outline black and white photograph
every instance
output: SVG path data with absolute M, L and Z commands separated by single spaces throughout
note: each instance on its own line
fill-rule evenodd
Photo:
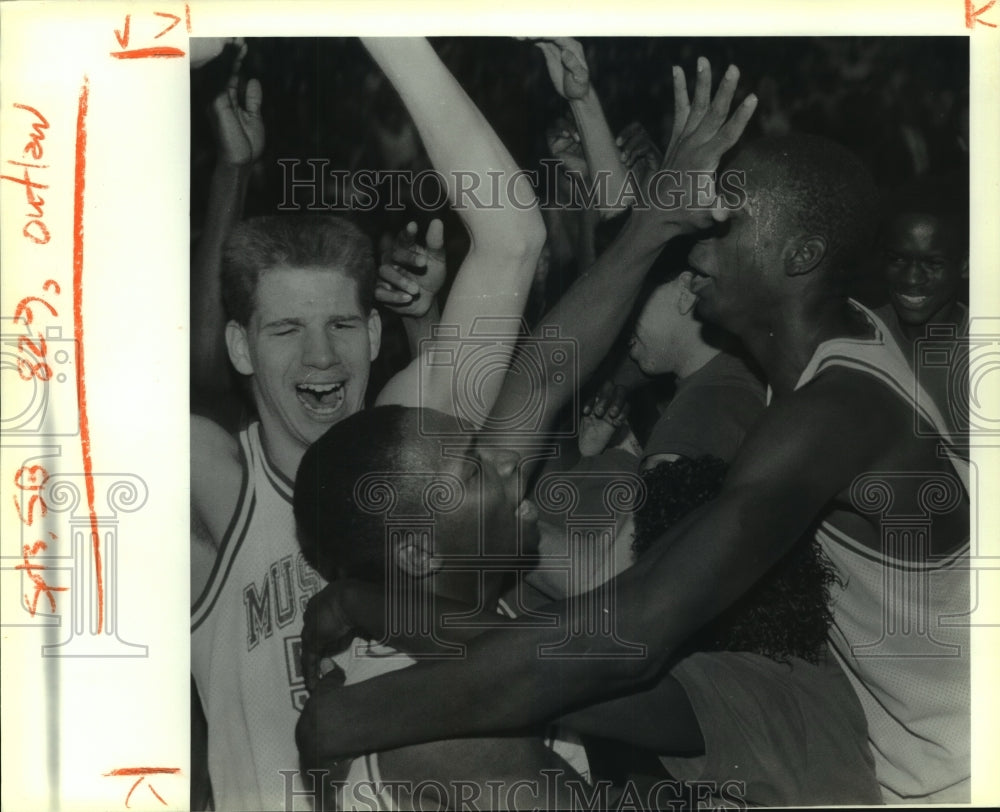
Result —
M 955 37 L 379 38 L 235 39 L 192 77 L 192 669 L 196 692 L 192 767 L 205 764 L 195 808 L 289 808 L 303 798 L 320 808 L 644 809 L 969 802 L 970 795 L 969 629 L 952 620 L 969 614 L 968 391 L 958 384 L 968 370 L 969 40 Z
M 13 810 L 626 810 L 995 805 L 1000 615 L 995 481 L 1000 464 L 1000 321 L 997 267 L 999 12 L 985 0 L 918 0 L 881 7 L 722 2 L 718 7 L 509 4 L 113 0 L 0 4 L 0 227 L 2 364 L 0 602 L 3 655 L 2 807 Z

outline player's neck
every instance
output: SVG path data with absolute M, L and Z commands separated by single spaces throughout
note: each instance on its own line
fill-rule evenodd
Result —
M 266 426 L 262 421 L 261 426 L 261 439 L 267 459 L 273 467 L 290 481 L 294 482 L 298 468 L 306 449 L 301 444 L 284 439 L 275 440 L 273 432 L 268 432 Z
M 844 299 L 830 299 L 817 302 L 798 302 L 776 310 L 773 318 L 756 325 L 741 337 L 752 355 L 764 371 L 765 377 L 775 395 L 793 391 L 802 373 L 821 344 L 836 337 L 862 337 L 870 332 L 870 324 Z

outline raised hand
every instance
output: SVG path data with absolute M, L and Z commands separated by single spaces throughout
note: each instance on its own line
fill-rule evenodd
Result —
M 628 170 L 632 172 L 640 183 L 645 183 L 651 173 L 660 167 L 663 161 L 663 154 L 642 124 L 636 121 L 631 123 L 624 128 L 616 139 L 616 144 L 621 150 L 621 161 Z
M 587 95 L 590 89 L 589 72 L 581 44 L 576 40 L 565 36 L 548 39 L 540 39 L 534 42 L 544 55 L 550 77 L 557 92 L 569 101 L 582 99 Z
M 238 95 L 239 73 L 247 51 L 247 43 L 238 41 L 240 49 L 234 61 L 226 89 L 215 98 L 212 107 L 212 121 L 221 163 L 239 166 L 251 165 L 262 154 L 265 143 L 265 127 L 260 113 L 262 101 L 262 88 L 258 79 L 250 79 L 245 87 L 244 106 L 240 105 Z
M 441 220 L 435 219 L 428 225 L 423 246 L 417 242 L 418 226 L 412 221 L 396 236 L 391 249 L 383 255 L 375 292 L 376 300 L 401 316 L 420 317 L 427 314 L 446 278 L 443 226 Z
M 578 436 L 578 445 L 581 456 L 596 456 L 606 449 L 612 437 L 626 421 L 629 406 L 627 402 L 627 389 L 608 381 L 603 384 L 595 395 L 583 407 Z
M 553 157 L 559 159 L 564 169 L 570 172 L 577 173 L 585 177 L 589 175 L 589 168 L 582 146 L 579 132 L 575 126 L 561 116 L 546 133 L 547 145 Z
M 711 69 L 707 59 L 699 57 L 693 102 L 689 100 L 684 72 L 678 65 L 673 68 L 675 104 L 675 119 L 670 143 L 659 171 L 652 175 L 646 189 L 653 223 L 673 223 L 683 232 L 689 232 L 710 226 L 712 222 L 712 204 L 715 199 L 715 182 L 701 183 L 694 173 L 715 173 L 723 155 L 738 142 L 757 105 L 757 97 L 752 93 L 730 114 L 730 109 L 740 75 L 737 66 L 729 66 L 714 96 L 710 100 L 711 82 Z M 681 205 L 666 203 L 672 199 Z

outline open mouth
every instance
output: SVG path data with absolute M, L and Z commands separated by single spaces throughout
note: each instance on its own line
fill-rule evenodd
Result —
M 697 295 L 713 281 L 711 277 L 699 270 L 693 267 L 689 269 L 694 274 L 690 286 L 691 292 Z
M 910 309 L 918 309 L 922 308 L 930 301 L 931 297 L 927 295 L 910 295 L 897 292 L 895 296 L 898 303 L 905 308 Z
M 345 388 L 343 382 L 322 384 L 312 383 L 297 384 L 296 388 L 298 400 L 308 412 L 321 419 L 328 418 L 338 413 L 344 403 L 345 395 Z

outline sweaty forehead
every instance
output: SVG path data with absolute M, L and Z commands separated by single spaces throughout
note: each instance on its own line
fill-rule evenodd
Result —
M 356 280 L 339 267 L 312 266 L 298 267 L 278 265 L 261 272 L 256 285 L 254 311 L 256 315 L 269 317 L 290 315 L 281 311 L 305 308 L 310 311 L 326 310 L 332 315 L 347 316 L 363 314 Z

